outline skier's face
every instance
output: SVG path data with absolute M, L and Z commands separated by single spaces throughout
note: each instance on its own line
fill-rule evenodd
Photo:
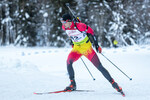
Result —
M 62 25 L 66 28 L 69 28 L 71 26 L 72 22 L 64 21 L 63 20 L 61 21 Z
M 63 24 L 65 28 L 69 28 L 71 26 L 71 22 L 67 22 L 66 24 Z

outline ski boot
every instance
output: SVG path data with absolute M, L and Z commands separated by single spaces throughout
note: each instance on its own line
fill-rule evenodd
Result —
M 118 92 L 122 91 L 122 89 L 114 80 L 113 78 L 111 82 L 113 88 L 115 88 Z
M 76 84 L 75 80 L 70 80 L 71 82 L 71 84 L 67 87 L 63 90 L 65 91 L 72 91 L 76 90 Z
M 113 80 L 115 79 L 112 79 L 111 83 L 113 88 L 115 89 L 123 95 L 121 96 L 125 96 L 124 92 L 123 92 L 121 87 Z

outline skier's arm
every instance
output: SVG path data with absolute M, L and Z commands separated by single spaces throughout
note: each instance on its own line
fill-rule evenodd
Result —
M 98 43 L 97 39 L 95 35 L 92 36 L 94 42 L 94 46 L 95 46 L 97 52 L 101 53 L 102 52 L 102 48 L 98 45 Z
M 96 49 L 97 52 L 101 53 L 102 51 L 101 47 L 98 45 L 98 42 L 93 30 L 90 26 L 87 26 L 87 31 L 85 32 L 89 33 L 86 35 L 90 34 L 91 34 L 91 35 L 93 39 L 94 45 Z

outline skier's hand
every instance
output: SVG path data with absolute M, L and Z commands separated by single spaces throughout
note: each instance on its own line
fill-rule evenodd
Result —
M 73 43 L 72 45 L 72 49 L 74 47 Z
M 96 50 L 99 54 L 100 53 L 102 52 L 102 48 L 98 45 L 96 45 Z

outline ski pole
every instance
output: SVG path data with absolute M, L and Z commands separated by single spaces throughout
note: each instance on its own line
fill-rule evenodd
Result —
M 132 78 L 131 78 L 126 74 L 119 68 L 111 61 L 105 56 L 104 55 L 103 53 L 100 54 L 104 57 L 112 64 L 120 71 L 128 78 L 130 79 L 128 80 L 132 80 Z
M 82 58 L 81 59 L 89 73 L 93 79 L 94 81 L 95 79 L 90 71 L 85 63 Z

